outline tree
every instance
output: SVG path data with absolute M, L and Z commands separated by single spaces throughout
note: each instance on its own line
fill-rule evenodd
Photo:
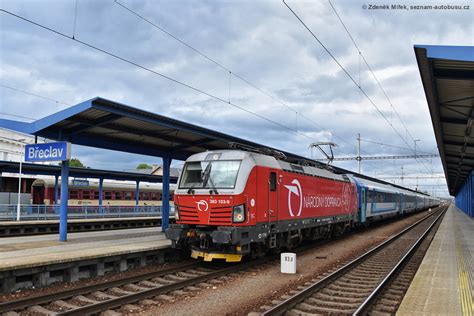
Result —
M 75 158 L 71 158 L 69 162 L 69 166 L 72 167 L 84 168 L 88 168 L 90 167 L 86 167 L 79 159 Z M 61 165 L 61 163 L 58 164 Z
M 152 166 L 145 163 L 141 163 L 137 165 L 136 169 L 152 169 Z

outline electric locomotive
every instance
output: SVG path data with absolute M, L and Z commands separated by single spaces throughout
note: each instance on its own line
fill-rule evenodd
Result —
M 281 248 L 291 249 L 305 239 L 314 240 L 342 233 L 358 222 L 357 186 L 354 179 L 349 176 L 313 166 L 289 163 L 276 154 L 271 155 L 241 150 L 222 150 L 204 152 L 190 156 L 185 163 L 174 197 L 176 224 L 171 225 L 166 231 L 166 235 L 172 242 L 174 247 L 190 249 L 192 258 L 202 258 L 206 261 L 217 259 L 224 259 L 229 262 L 240 261 L 244 255 L 261 256 L 270 250 L 277 251 Z

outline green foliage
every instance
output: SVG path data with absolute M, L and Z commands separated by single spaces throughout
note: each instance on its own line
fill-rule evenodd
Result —
M 75 158 L 71 158 L 69 164 L 70 167 L 76 167 L 83 168 L 87 168 L 79 159 Z
M 136 169 L 152 169 L 152 166 L 145 163 L 141 163 L 137 165 Z

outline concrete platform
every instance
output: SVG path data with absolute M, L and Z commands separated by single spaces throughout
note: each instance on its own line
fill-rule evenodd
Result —
M 435 236 L 425 257 L 416 274 L 414 279 L 399 308 L 397 315 L 474 315 L 474 219 L 470 218 L 452 204 L 448 210 Z
M 163 262 L 166 250 L 170 250 L 171 243 L 166 238 L 160 227 L 147 228 L 77 233 L 69 233 L 67 242 L 58 242 L 58 235 L 49 235 L 0 238 L 0 288 L 5 292 L 28 286 L 44 286 L 56 281 L 67 281 L 71 282 L 84 278 L 102 275 L 109 271 L 124 271 L 133 266 L 143 266 L 156 262 Z
M 160 215 L 156 217 L 127 217 L 119 218 L 115 217 L 78 219 L 68 219 L 68 231 L 71 232 L 94 231 L 120 229 L 130 228 L 151 227 L 161 226 L 162 220 Z M 0 221 L 0 237 L 7 236 L 18 236 L 59 233 L 59 219 L 43 219 L 41 220 L 15 221 Z M 170 217 L 170 222 L 174 222 L 174 217 Z

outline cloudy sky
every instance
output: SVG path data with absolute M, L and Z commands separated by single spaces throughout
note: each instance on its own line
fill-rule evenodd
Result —
M 474 2 L 463 0 L 441 1 L 437 4 L 470 5 L 467 10 L 392 10 L 367 8 L 368 4 L 436 5 L 437 1 L 365 1 L 333 0 L 333 4 L 391 102 L 387 100 L 328 1 L 286 1 L 368 95 L 385 117 L 378 112 L 346 74 L 281 1 L 144 1 L 118 0 L 121 6 L 112 0 L 68 0 L 44 1 L 0 0 L 1 8 L 122 57 L 210 94 L 254 113 L 258 116 L 170 81 L 9 15 L 0 11 L 0 117 L 27 121 L 39 118 L 96 96 L 102 97 L 310 157 L 322 157 L 307 148 L 314 141 L 331 141 L 337 144 L 335 156 L 356 156 L 357 133 L 361 134 L 362 155 L 413 155 L 413 140 L 418 138 L 417 151 L 425 153 L 437 153 L 436 143 L 413 48 L 413 44 L 456 45 L 474 45 Z M 438 194 L 446 194 L 440 158 L 423 160 L 387 160 L 363 162 L 362 172 L 399 183 L 403 165 L 404 184 Z M 160 159 L 73 146 L 73 155 L 90 167 L 123 170 L 133 169 L 140 162 L 159 164 Z M 164 30 L 211 58 L 213 62 L 166 34 Z M 357 164 L 352 161 L 334 164 L 357 171 Z M 154 24 L 147 23 L 123 7 L 127 7 Z M 433 171 L 434 179 L 421 178 Z

